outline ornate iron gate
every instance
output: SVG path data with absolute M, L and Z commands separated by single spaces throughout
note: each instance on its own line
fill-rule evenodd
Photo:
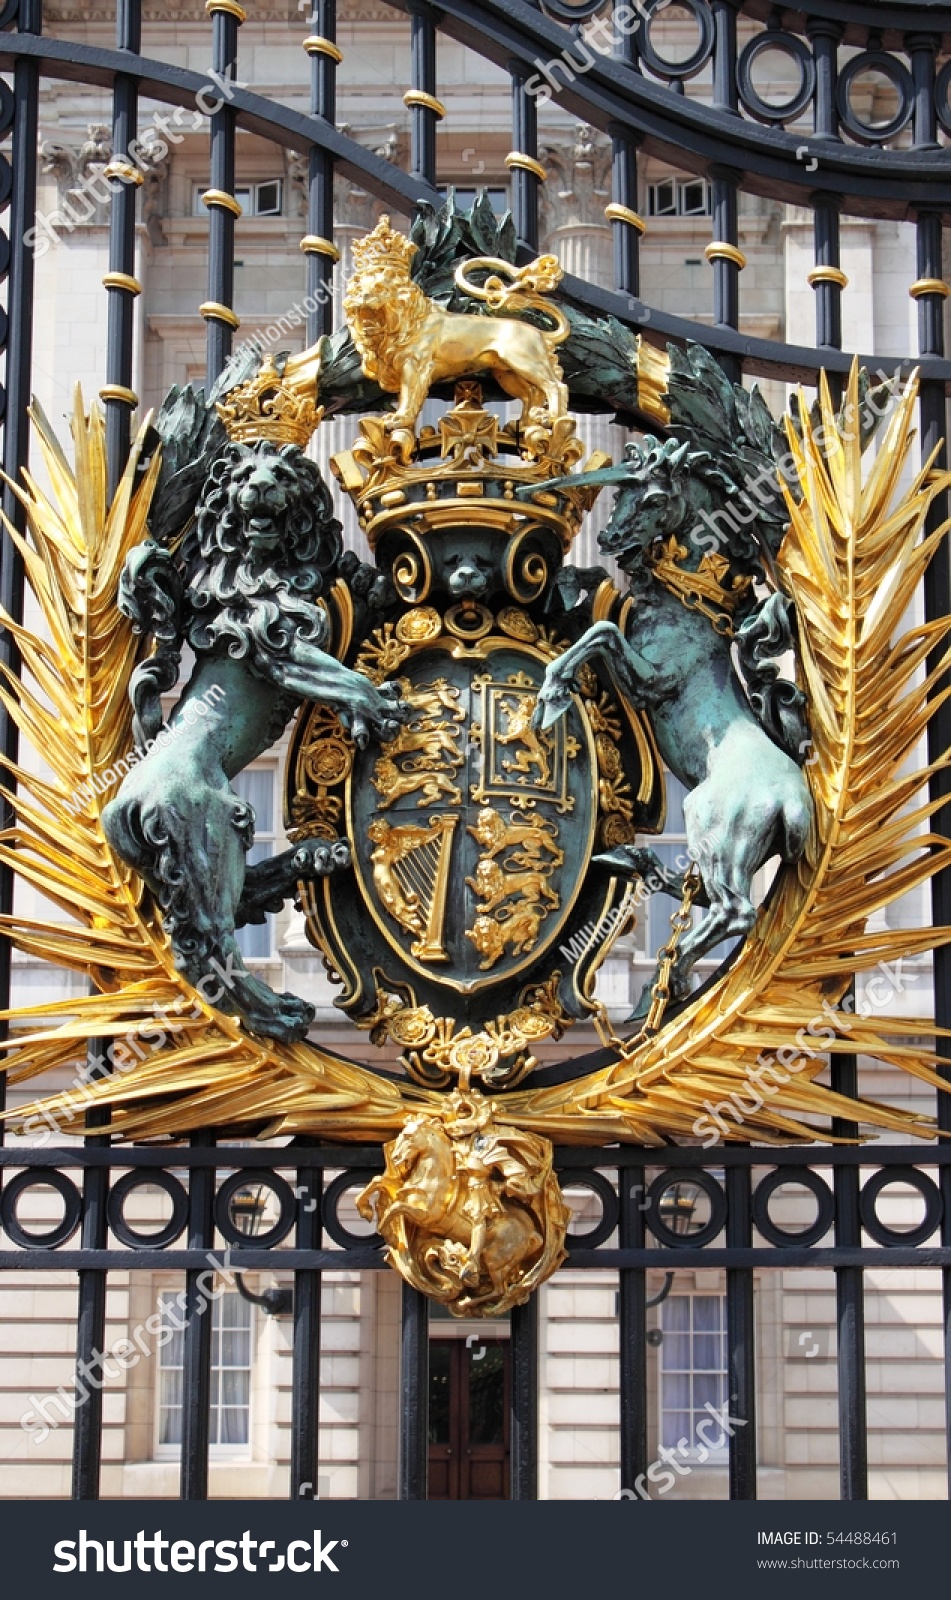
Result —
M 569 279 L 564 288 L 582 306 L 646 331 L 652 341 L 699 339 L 735 381 L 748 374 L 814 383 L 820 367 L 842 378 L 852 357 L 841 350 L 840 214 L 912 220 L 917 230 L 918 354 L 873 360 L 885 372 L 922 371 L 920 428 L 925 455 L 946 435 L 951 364 L 944 355 L 942 226 L 951 208 L 946 139 L 951 133 L 951 29 L 946 6 L 890 0 L 871 9 L 848 0 L 815 0 L 794 9 L 755 0 L 688 0 L 698 42 L 689 60 L 662 58 L 650 36 L 662 0 L 616 9 L 639 23 L 616 29 L 613 54 L 586 51 L 575 26 L 603 5 L 507 0 L 405 0 L 412 31 L 410 171 L 369 152 L 335 126 L 336 29 L 334 0 L 316 0 L 303 45 L 311 76 L 311 115 L 303 115 L 240 87 L 239 36 L 245 13 L 233 0 L 208 0 L 215 83 L 228 86 L 210 120 L 207 363 L 212 379 L 225 367 L 234 334 L 235 141 L 239 125 L 283 147 L 309 151 L 307 257 L 311 340 L 329 329 L 333 266 L 333 175 L 339 170 L 402 213 L 440 200 L 436 129 L 444 113 L 436 62 L 442 34 L 507 71 L 512 87 L 511 202 L 523 260 L 537 251 L 540 186 L 536 74 L 560 106 L 611 138 L 615 290 Z M 570 1265 L 619 1271 L 621 1484 L 633 1484 L 648 1465 L 645 1320 L 647 1268 L 718 1266 L 727 1272 L 729 1412 L 746 1424 L 730 1438 L 730 1497 L 756 1498 L 753 1271 L 765 1268 L 834 1268 L 837 1282 L 841 1493 L 847 1500 L 867 1497 L 863 1274 L 871 1266 L 943 1269 L 946 1362 L 951 1363 L 951 1151 L 819 1147 L 561 1151 L 559 1170 L 595 1185 L 604 1213 L 595 1235 L 571 1241 Z M 78 1148 L 3 1151 L 1 1270 L 54 1266 L 79 1274 L 78 1358 L 102 1348 L 107 1272 L 132 1267 L 185 1270 L 189 1308 L 184 1360 L 182 1497 L 207 1495 L 211 1327 L 197 1307 L 216 1227 L 250 1271 L 275 1264 L 295 1272 L 292 1497 L 312 1495 L 317 1476 L 321 1271 L 342 1267 L 368 1272 L 383 1265 L 379 1246 L 350 1234 L 336 1213 L 341 1196 L 380 1168 L 379 1152 L 297 1141 L 282 1151 L 216 1146 L 210 1133 L 179 1152 L 112 1148 L 105 1130 Z M 0 127 L 11 148 L 0 160 L 0 202 L 10 207 L 1 255 L 10 285 L 0 332 L 6 351 L 4 472 L 16 481 L 27 462 L 34 294 L 33 257 L 26 241 L 36 210 L 39 87 L 43 78 L 75 80 L 112 89 L 114 151 L 128 151 L 137 134 L 140 98 L 187 106 L 210 87 L 208 77 L 141 54 L 141 0 L 117 0 L 114 49 L 43 36 L 40 0 L 9 0 L 0 17 L 0 65 L 13 82 L 0 96 Z M 638 157 L 643 151 L 708 177 L 712 187 L 713 326 L 695 324 L 642 305 L 638 269 Z M 750 337 L 740 331 L 742 271 L 737 202 L 740 189 L 809 208 L 814 216 L 816 333 L 813 347 Z M 108 340 L 104 389 L 110 474 L 116 484 L 130 446 L 137 169 L 120 156 L 113 158 Z M 427 1304 L 416 1291 L 403 1288 L 401 1490 L 406 1499 L 426 1495 Z M 537 1311 L 531 1302 L 512 1315 L 512 1498 L 536 1497 Z M 168 1238 L 145 1240 L 123 1222 L 124 1189 L 109 1185 L 115 1168 L 163 1185 L 174 1204 Z M 250 1170 L 276 1191 L 280 1217 L 270 1237 L 249 1245 L 229 1220 L 227 1172 L 247 1179 Z M 76 1419 L 74 1495 L 84 1500 L 99 1494 L 102 1395 L 95 1393 Z M 689 1241 L 670 1231 L 659 1206 L 665 1187 L 687 1174 L 706 1190 L 711 1220 Z M 769 1196 L 782 1176 L 804 1182 L 817 1198 L 817 1222 L 807 1235 L 783 1233 L 769 1217 Z M 16 1220 L 19 1197 L 36 1181 L 55 1185 L 64 1200 L 64 1223 L 39 1243 Z M 910 1235 L 885 1228 L 874 1209 L 880 1187 L 898 1176 L 923 1196 L 925 1221 Z M 751 71 L 758 51 L 779 47 L 795 64 L 800 87 L 782 107 L 761 100 Z M 886 125 L 861 122 L 850 98 L 851 84 L 869 67 L 888 78 L 898 108 Z M 0 601 L 14 618 L 22 617 L 23 564 L 7 539 L 0 571 Z M 924 601 L 928 619 L 948 614 L 951 571 L 946 547 L 929 570 Z M 951 1031 L 951 958 L 946 947 L 935 953 L 936 1022 Z M 951 703 L 938 703 L 928 730 L 932 760 L 951 747 Z M 938 831 L 951 836 L 947 768 L 933 779 Z M 951 924 L 951 886 L 946 872 L 934 882 L 934 923 Z M 688 100 L 683 83 L 712 62 L 711 103 Z M 834 1087 L 855 1093 L 855 1059 L 835 1058 Z M 0 1007 L 9 1002 L 10 953 L 0 944 Z M 801 154 L 822 148 L 822 187 L 816 188 Z M 4 718 L 4 760 L 17 760 L 17 726 Z M 3 507 L 14 528 L 22 528 L 22 509 L 8 485 Z M 738 52 L 739 17 L 766 24 Z M 939 1126 L 951 1133 L 951 1093 L 939 1095 Z M 12 909 L 12 881 L 3 869 L 0 912 Z M 786 130 L 811 106 L 812 134 Z M 16 645 L 5 636 L 3 662 L 16 671 Z M 857 1131 L 842 1121 L 831 1130 L 841 1138 Z M 295 1229 L 293 1248 L 270 1253 Z M 834 1224 L 834 1247 L 816 1243 Z M 769 1245 L 753 1247 L 753 1224 Z M 106 1248 L 110 1228 L 124 1248 Z

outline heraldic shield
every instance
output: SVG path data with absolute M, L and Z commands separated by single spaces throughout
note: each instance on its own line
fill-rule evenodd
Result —
M 467 995 L 495 986 L 547 956 L 571 912 L 591 848 L 595 820 L 592 800 L 593 742 L 583 715 L 575 710 L 549 733 L 531 727 L 545 661 L 515 642 L 495 639 L 468 647 L 460 660 L 452 652 L 427 647 L 409 659 L 397 683 L 412 714 L 395 739 L 373 752 L 360 752 L 348 786 L 348 835 L 358 843 L 353 853 L 358 883 L 371 913 L 399 954 L 419 974 Z
M 624 925 L 629 891 L 609 870 L 588 872 L 594 853 L 631 840 L 651 810 L 655 820 L 662 799 L 652 745 L 640 718 L 591 671 L 585 671 L 566 714 L 549 730 L 533 726 L 546 669 L 567 643 L 505 596 L 495 610 L 481 603 L 414 606 L 363 644 L 355 660 L 378 683 L 393 683 L 409 713 L 394 738 L 359 749 L 332 714 L 318 708 L 299 730 L 294 762 L 293 816 L 311 833 L 318 812 L 332 833 L 340 818 L 351 843 L 353 877 L 334 874 L 308 886 L 304 902 L 311 935 L 344 985 L 338 1003 L 380 1043 L 397 1042 L 414 1074 L 430 1083 L 457 1069 L 461 1052 L 505 1083 L 524 1070 L 530 1046 L 591 1011 L 590 992 L 596 968 Z

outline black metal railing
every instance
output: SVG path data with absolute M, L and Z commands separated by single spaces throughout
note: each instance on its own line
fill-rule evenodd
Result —
M 834 1270 L 839 1280 L 838 1327 L 840 1469 L 843 1499 L 866 1499 L 867 1426 L 864 1385 L 863 1282 L 868 1269 L 951 1269 L 951 1249 L 939 1242 L 946 1220 L 941 1188 L 925 1164 L 943 1179 L 951 1167 L 951 1150 L 896 1146 L 875 1150 L 844 1146 L 769 1149 L 739 1146 L 715 1150 L 565 1149 L 555 1158 L 563 1186 L 592 1190 L 601 1212 L 594 1226 L 568 1237 L 568 1268 L 617 1271 L 620 1345 L 618 1416 L 622 1484 L 634 1484 L 650 1465 L 646 1383 L 647 1271 L 720 1269 L 726 1276 L 728 1406 L 736 1426 L 730 1441 L 730 1498 L 756 1499 L 756 1354 L 753 1274 L 767 1270 Z M 183 1371 L 182 1499 L 207 1497 L 211 1319 L 202 1313 L 207 1272 L 242 1273 L 269 1269 L 293 1276 L 293 1389 L 290 1497 L 312 1496 L 317 1481 L 321 1273 L 387 1270 L 381 1240 L 354 1232 L 340 1205 L 383 1166 L 378 1149 L 296 1144 L 286 1147 L 214 1146 L 210 1138 L 187 1149 L 110 1148 L 100 1141 L 66 1149 L 5 1148 L 0 1153 L 0 1270 L 74 1271 L 98 1286 L 79 1319 L 83 1354 L 93 1365 L 103 1349 L 101 1328 L 87 1340 L 82 1319 L 104 1300 L 108 1273 L 136 1270 L 185 1272 L 188 1322 Z M 425 1499 L 427 1463 L 428 1303 L 404 1285 L 401 1340 L 400 1495 Z M 538 1461 L 538 1343 L 537 1298 L 512 1312 L 512 1499 L 535 1499 Z M 73 1441 L 77 1498 L 97 1497 L 102 1425 L 101 1407 L 93 1402 L 78 1409 Z M 251 1185 L 269 1194 L 274 1219 L 264 1236 L 251 1236 L 232 1210 L 233 1197 Z M 146 1231 L 126 1219 L 136 1193 L 159 1185 L 170 1202 L 168 1222 Z M 689 1184 L 697 1190 L 705 1215 L 692 1234 L 678 1231 L 666 1211 L 665 1196 Z M 920 1198 L 921 1221 L 900 1229 L 880 1217 L 880 1199 L 894 1184 Z M 63 1219 L 44 1231 L 20 1218 L 28 1195 L 53 1187 L 61 1199 Z M 792 1227 L 772 1215 L 786 1185 L 807 1189 L 815 1201 L 815 1220 Z
M 842 348 L 841 214 L 915 223 L 918 351 L 886 356 L 857 351 L 868 366 L 889 373 L 921 366 L 920 430 L 925 453 L 946 436 L 951 367 L 944 348 L 943 224 L 951 209 L 948 9 L 935 5 L 812 0 L 776 20 L 741 0 L 696 0 L 697 49 L 676 61 L 662 54 L 660 6 L 643 0 L 640 29 L 623 31 L 581 71 L 554 66 L 544 79 L 559 106 L 612 140 L 612 192 L 605 214 L 614 235 L 615 288 L 568 279 L 567 292 L 593 313 L 615 315 L 658 342 L 695 338 L 712 350 L 730 374 L 814 383 L 821 367 L 840 381 L 853 356 Z M 570 1266 L 618 1272 L 620 1482 L 631 1485 L 649 1464 L 646 1342 L 647 1270 L 714 1266 L 727 1273 L 729 1406 L 749 1424 L 730 1440 L 730 1495 L 750 1499 L 756 1492 L 754 1273 L 781 1269 L 831 1269 L 836 1273 L 841 1493 L 848 1500 L 867 1495 L 863 1274 L 872 1267 L 942 1270 L 946 1361 L 951 1359 L 951 1155 L 948 1150 L 835 1148 L 564 1151 L 558 1163 L 574 1182 L 595 1174 L 603 1214 L 595 1236 L 572 1241 Z M 108 1272 L 135 1268 L 186 1273 L 182 1497 L 207 1495 L 212 1324 L 200 1311 L 200 1278 L 220 1241 L 250 1270 L 278 1267 L 294 1276 L 293 1409 L 290 1496 L 313 1494 L 317 1478 L 321 1274 L 327 1270 L 373 1271 L 384 1266 L 379 1244 L 350 1234 L 338 1214 L 342 1194 L 380 1168 L 380 1152 L 297 1144 L 286 1149 L 217 1145 L 211 1132 L 179 1150 L 116 1149 L 101 1125 L 81 1148 L 0 1150 L 0 1271 L 55 1269 L 79 1275 L 78 1355 L 102 1349 Z M 226 362 L 242 308 L 235 305 L 236 135 L 239 127 L 307 156 L 306 262 L 310 339 L 329 330 L 335 265 L 333 183 L 339 172 L 401 213 L 441 200 L 438 40 L 444 34 L 508 73 L 511 84 L 511 196 L 522 255 L 539 247 L 539 197 L 544 185 L 533 77 L 578 47 L 577 7 L 520 0 L 393 0 L 410 37 L 410 171 L 373 153 L 336 125 L 337 26 L 334 0 L 315 0 L 301 57 L 306 113 L 238 85 L 241 6 L 211 1 L 208 58 L 230 92 L 211 117 L 208 178 L 207 362 L 212 380 Z M 27 241 L 36 213 L 38 114 L 42 80 L 80 81 L 111 91 L 114 172 L 104 373 L 110 479 L 115 483 L 128 453 L 133 395 L 135 166 L 126 161 L 145 99 L 192 107 L 210 89 L 209 77 L 142 52 L 141 0 L 117 0 L 115 48 L 43 33 L 40 0 L 10 0 L 0 8 L 0 69 L 11 77 L 0 99 L 0 208 L 8 207 L 0 264 L 10 277 L 0 341 L 6 352 L 3 469 L 15 481 L 27 463 L 36 262 Z M 639 158 L 653 157 L 710 178 L 713 326 L 640 305 Z M 804 206 L 814 215 L 815 344 L 759 337 L 745 331 L 740 216 L 746 193 Z M 427 1303 L 408 1288 L 403 1291 L 400 1495 L 420 1499 L 426 1492 Z M 537 1495 L 537 1305 L 512 1315 L 512 1497 Z M 229 1232 L 226 1174 L 251 1170 L 280 1186 L 276 1235 L 266 1244 Z M 672 1235 L 660 1213 L 660 1192 L 678 1170 L 704 1186 L 711 1225 L 691 1239 Z M 122 1209 L 137 1180 L 163 1183 L 178 1230 L 160 1242 L 133 1237 Z M 98 1403 L 84 1408 L 74 1430 L 74 1495 L 90 1499 L 100 1492 L 102 1417 Z M 778 1174 L 807 1184 L 817 1201 L 817 1222 L 805 1235 L 785 1236 L 768 1213 Z M 888 1177 L 910 1183 L 921 1197 L 925 1220 L 909 1235 L 882 1227 L 874 1202 Z M 18 1203 L 39 1182 L 57 1187 L 66 1211 L 61 1229 L 46 1239 L 32 1238 L 18 1223 Z M 783 49 L 798 71 L 798 89 L 778 106 L 757 91 L 754 62 L 765 48 Z M 897 107 L 887 123 L 863 122 L 852 91 L 870 67 L 889 78 Z M 949 612 L 951 567 L 946 543 L 930 566 L 923 593 L 928 620 Z M 23 566 L 11 541 L 3 538 L 0 602 L 16 621 L 23 611 Z M 951 950 L 935 952 L 935 1019 L 951 1036 Z M 951 746 L 951 708 L 938 685 L 928 737 L 932 762 Z M 951 837 L 948 768 L 931 779 L 939 832 Z M 951 924 L 951 875 L 934 880 L 934 922 Z M 17 761 L 17 725 L 3 715 L 0 761 Z M 0 940 L 0 1011 L 10 1003 L 10 947 Z M 854 1093 L 856 1062 L 837 1058 L 835 1087 Z M 13 878 L 0 868 L 0 915 L 12 910 Z M 2 508 L 18 530 L 23 510 L 7 486 Z M 939 1127 L 951 1133 L 951 1094 L 938 1095 Z M 685 95 L 685 83 L 708 72 L 707 98 Z M 15 643 L 4 636 L 1 659 L 17 669 Z M 936 496 L 932 528 L 947 516 L 947 496 Z M 951 1060 L 951 1037 L 938 1036 L 938 1052 Z

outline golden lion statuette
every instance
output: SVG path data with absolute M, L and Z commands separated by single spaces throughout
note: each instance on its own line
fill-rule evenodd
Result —
M 565 1237 L 570 1215 L 552 1168 L 552 1147 L 548 1140 L 497 1120 L 498 1103 L 473 1090 L 454 1090 L 444 1105 L 409 1119 L 397 1139 L 385 1146 L 386 1168 L 357 1198 L 359 1213 L 374 1223 L 387 1245 L 387 1259 L 413 1287 L 446 1305 L 453 1316 L 497 1316 L 528 1300 L 533 1291 L 566 1259 Z
M 353 244 L 354 270 L 346 289 L 344 309 L 365 376 L 376 381 L 385 392 L 398 394 L 396 410 L 383 419 L 387 432 L 404 432 L 408 449 L 416 422 L 432 387 L 448 380 L 491 374 L 506 394 L 522 401 L 521 425 L 528 446 L 542 450 L 556 421 L 567 416 L 569 395 L 555 350 L 569 336 L 570 322 L 562 309 L 546 298 L 562 278 L 562 269 L 554 256 L 543 256 L 521 269 L 491 256 L 460 264 L 454 276 L 458 287 L 496 312 L 508 313 L 501 317 L 449 312 L 429 298 L 412 278 L 410 265 L 418 247 L 391 226 L 385 215 L 370 234 Z M 511 314 L 526 309 L 545 315 L 551 325 L 542 329 Z M 472 278 L 477 269 L 491 274 L 482 284 Z

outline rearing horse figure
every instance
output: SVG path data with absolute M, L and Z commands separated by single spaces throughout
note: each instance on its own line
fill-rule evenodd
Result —
M 662 760 L 689 791 L 684 803 L 688 855 L 698 866 L 710 912 L 682 939 L 672 977 L 673 998 L 685 997 L 693 964 L 723 939 L 746 936 L 757 916 L 751 897 L 753 875 L 774 856 L 793 863 L 804 852 L 813 816 L 812 798 L 793 751 L 802 759 L 802 696 L 793 685 L 779 681 L 776 658 L 792 645 L 787 602 L 778 592 L 758 604 L 752 582 L 765 579 L 769 551 L 762 552 L 763 533 L 740 525 L 736 483 L 711 454 L 675 440 L 628 444 L 623 464 L 570 478 L 574 485 L 617 485 L 613 514 L 599 541 L 628 575 L 634 603 L 625 636 L 613 622 L 598 622 L 548 668 L 535 713 L 537 727 L 547 727 L 566 711 L 578 671 L 587 660 L 600 659 L 621 695 L 649 711 Z M 626 875 L 646 878 L 653 868 L 668 892 L 679 894 L 683 886 L 646 847 L 624 846 L 596 859 Z M 731 658 L 734 636 L 751 694 L 745 693 Z M 744 508 L 746 524 L 756 520 L 755 503 Z

